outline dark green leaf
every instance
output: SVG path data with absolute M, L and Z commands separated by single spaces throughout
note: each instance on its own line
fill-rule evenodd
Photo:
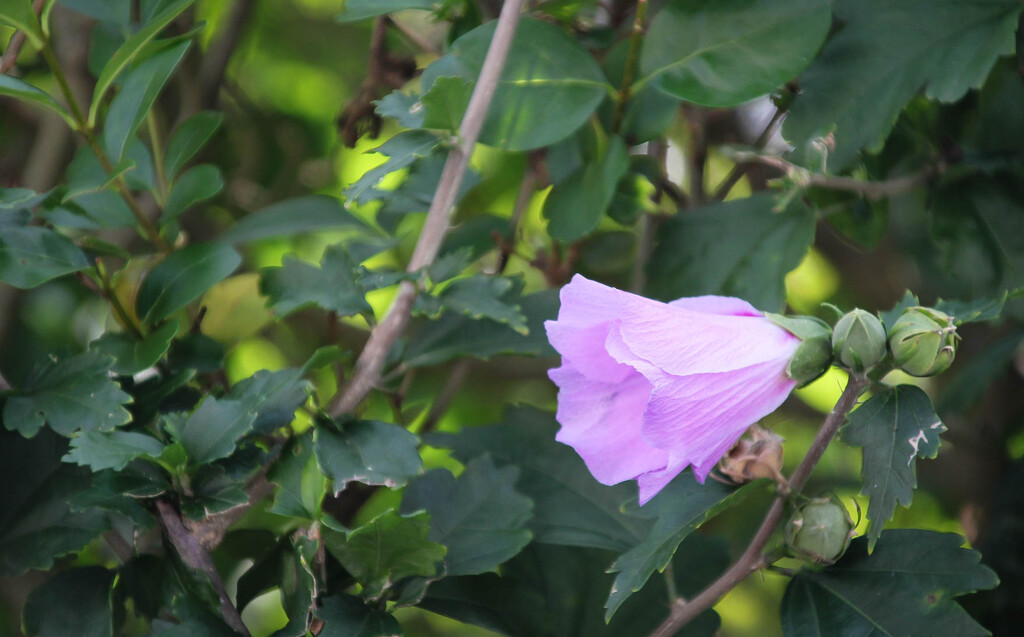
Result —
M 286 553 L 278 585 L 281 593 L 282 605 L 289 619 L 286 626 L 273 633 L 271 637 L 306 637 L 309 633 L 312 616 L 316 603 L 314 596 L 317 591 L 317 582 L 312 570 L 319 543 L 312 539 L 299 537 Z
M 31 0 L 5 0 L 0 7 L 0 24 L 5 24 L 23 32 L 38 47 L 44 35 L 34 9 Z
M 115 361 L 111 371 L 119 375 L 132 375 L 149 368 L 158 362 L 170 347 L 171 343 L 179 328 L 179 320 L 170 320 L 140 340 L 132 334 L 124 333 L 108 333 L 90 344 L 90 349 L 113 357 Z
M 1007 370 L 1015 356 L 1019 346 L 1024 339 L 1024 331 L 1018 328 L 976 353 L 963 365 L 958 365 L 956 371 L 944 386 L 942 391 L 936 402 L 936 410 L 944 415 L 950 412 L 962 413 L 977 403 Z
M 335 18 L 340 22 L 353 22 L 368 19 L 396 11 L 411 9 L 433 10 L 440 6 L 442 0 L 346 0 L 340 13 Z
M 868 534 L 870 551 L 880 536 L 885 523 L 893 516 L 897 503 L 909 507 L 917 484 L 915 460 L 919 458 L 933 458 L 937 455 L 940 442 L 940 435 L 946 428 L 935 412 L 930 399 L 921 389 L 910 385 L 902 385 L 874 396 L 849 415 L 847 424 L 841 431 L 841 439 L 849 444 L 863 448 L 862 486 L 861 493 L 870 498 L 866 517 L 871 521 Z
M 425 509 L 430 515 L 431 528 L 430 539 L 447 547 L 445 562 L 447 576 L 470 575 L 492 571 L 516 554 L 530 541 L 531 533 L 523 527 L 532 514 L 533 502 L 514 489 L 520 472 L 513 466 L 497 469 L 488 455 L 470 461 L 458 479 L 445 469 L 433 470 L 414 480 L 406 487 L 401 508 L 403 514 Z
M 666 92 L 688 101 L 711 106 L 733 106 L 770 92 L 795 77 L 809 63 L 829 32 L 831 21 L 830 2 L 823 0 L 673 0 L 654 17 L 645 39 L 639 67 L 646 78 L 640 82 L 654 81 Z
M 212 111 L 203 111 L 189 118 L 176 129 L 168 142 L 165 154 L 164 167 L 169 179 L 173 180 L 190 159 L 200 150 L 213 135 L 222 123 L 223 116 L 220 112 Z
M 321 606 L 315 612 L 316 617 L 325 623 L 323 629 L 320 633 L 320 637 L 395 637 L 401 634 L 401 627 L 395 618 L 389 613 L 370 607 L 357 597 L 341 594 L 324 599 Z
M 44 201 L 50 196 L 51 192 L 39 193 L 27 188 L 0 188 L 0 210 L 24 210 L 33 208 Z M 13 225 L 26 225 L 22 223 Z
M 610 619 L 629 596 L 643 588 L 649 578 L 656 571 L 663 571 L 672 560 L 677 548 L 684 539 L 701 525 L 725 509 L 738 503 L 753 491 L 763 487 L 763 482 L 753 482 L 736 489 L 713 480 L 708 481 L 702 485 L 698 483 L 691 472 L 687 471 L 676 478 L 657 495 L 638 515 L 656 515 L 658 518 L 647 537 L 639 544 L 620 556 L 610 568 L 609 572 L 618 573 L 605 606 L 607 610 L 605 619 Z
M 27 227 L 5 227 L 0 235 L 0 280 L 16 287 L 24 289 L 32 288 L 52 279 L 87 268 L 90 264 L 84 253 L 69 240 L 56 232 L 44 227 L 31 226 Z
M 999 318 L 1007 298 L 1005 291 L 999 298 L 985 298 L 968 301 L 948 300 L 939 300 L 934 308 L 954 318 L 957 325 L 973 322 L 991 321 Z
M 422 460 L 417 450 L 418 438 L 407 430 L 395 424 L 369 420 L 349 420 L 339 424 L 337 431 L 325 424 L 317 424 L 315 439 L 315 454 L 322 472 L 334 481 L 334 493 L 340 492 L 348 482 L 355 481 L 372 485 L 382 485 L 392 488 L 403 486 L 409 479 L 422 472 Z
M 232 478 L 224 468 L 218 465 L 204 465 L 197 470 L 190 480 L 190 494 L 182 497 L 181 506 L 182 512 L 191 519 L 203 519 L 249 502 L 249 497 L 244 488 L 244 482 Z
M 364 203 L 372 199 L 371 193 L 387 175 L 407 167 L 419 159 L 429 156 L 440 141 L 436 136 L 425 131 L 414 130 L 400 133 L 374 149 L 372 152 L 387 156 L 388 161 L 368 171 L 345 191 L 345 195 L 348 200 L 358 203 Z
M 150 435 L 136 432 L 114 431 L 107 432 L 99 431 L 88 431 L 72 438 L 70 450 L 63 461 L 89 467 L 95 472 L 107 469 L 122 470 L 131 461 L 141 456 L 160 457 L 165 444 Z
M 422 107 L 425 111 L 422 126 L 426 128 L 440 129 L 456 132 L 460 129 L 462 117 L 467 107 L 475 85 L 474 83 L 466 79 L 458 77 L 438 77 L 420 100 Z
M 431 576 L 436 572 L 438 563 L 445 557 L 445 547 L 429 540 L 430 519 L 426 511 L 407 516 L 400 515 L 393 510 L 388 510 L 357 529 L 346 532 L 323 528 L 323 540 L 327 549 L 364 588 L 363 595 L 371 599 L 379 598 L 400 579 L 412 576 Z
M 176 438 L 184 447 L 191 463 L 196 465 L 227 457 L 233 452 L 237 441 L 251 430 L 255 419 L 255 413 L 244 404 L 238 401 L 225 399 L 218 400 L 211 395 L 204 400 L 196 411 L 189 416 L 180 431 L 176 432 Z
M 806 253 L 814 236 L 815 220 L 814 212 L 799 202 L 782 212 L 772 212 L 773 200 L 767 193 L 748 198 L 709 206 L 704 209 L 675 216 L 659 227 L 656 246 L 648 265 L 648 296 L 666 301 L 682 297 L 715 294 L 742 297 L 760 310 L 780 311 L 784 301 L 784 275 L 798 265 Z
M 397 89 L 374 103 L 376 113 L 381 116 L 396 119 L 403 128 L 415 129 L 423 127 L 424 115 L 424 107 L 417 95 L 405 93 Z
M 139 502 L 145 498 L 155 497 L 169 491 L 172 487 L 166 473 L 154 464 L 143 462 L 130 463 L 125 470 L 118 472 L 106 470 L 91 474 L 88 483 L 88 487 L 73 495 L 67 502 L 72 512 L 76 513 L 96 509 L 117 513 L 129 519 L 140 529 L 152 528 L 156 518 Z
M 584 124 L 604 98 L 613 90 L 590 53 L 556 26 L 532 18 L 523 18 L 520 22 L 480 137 L 481 143 L 511 150 L 526 150 L 547 146 L 567 137 Z M 429 92 L 436 78 L 453 76 L 476 83 L 496 26 L 495 20 L 473 30 L 454 41 L 449 54 L 436 61 L 425 70 L 422 80 L 423 89 Z
M 120 162 L 129 141 L 134 135 L 150 110 L 158 95 L 185 55 L 192 42 L 184 41 L 144 60 L 128 72 L 116 96 L 111 103 L 105 119 L 104 138 L 106 150 L 112 162 L 116 164 Z
M 281 267 L 264 268 L 261 273 L 260 293 L 268 297 L 268 306 L 282 317 L 304 306 L 314 305 L 342 316 L 350 316 L 373 311 L 365 298 L 365 291 L 357 279 L 360 269 L 343 245 L 334 245 L 327 249 L 318 268 L 292 257 L 286 257 Z
M 609 142 L 609 146 L 601 158 L 585 164 L 572 173 L 563 181 L 555 185 L 545 201 L 543 214 L 549 220 L 548 232 L 553 238 L 566 242 L 572 242 L 591 232 L 595 229 L 611 203 L 619 180 L 624 176 L 629 166 L 629 159 L 626 147 L 620 138 L 614 137 Z
M 228 245 L 217 243 L 194 244 L 172 253 L 151 270 L 141 284 L 136 300 L 136 313 L 146 323 L 154 323 L 162 320 L 198 298 L 216 283 L 230 275 L 241 263 L 241 255 Z
M 197 203 L 208 200 L 218 194 L 224 188 L 224 182 L 219 168 L 211 164 L 202 164 L 193 167 L 181 175 L 175 182 L 168 196 L 161 222 L 164 225 L 175 219 L 183 212 Z
M 269 433 L 292 422 L 296 411 L 306 400 L 311 389 L 310 384 L 302 378 L 302 370 L 289 369 L 275 371 L 261 370 L 249 378 L 239 381 L 228 394 L 227 398 L 240 402 L 249 410 L 257 414 L 253 429 L 260 433 Z
M 3 419 L 6 427 L 27 437 L 34 436 L 45 423 L 58 434 L 68 436 L 77 431 L 109 431 L 130 421 L 130 414 L 123 406 L 132 400 L 108 374 L 114 359 L 97 352 L 90 351 L 60 361 L 52 360 L 36 369 L 21 389 L 22 393 L 9 398 L 4 406 Z
M 521 282 L 503 277 L 480 275 L 469 278 L 455 280 L 445 288 L 437 297 L 421 296 L 417 298 L 416 311 L 431 316 L 440 316 L 442 309 L 463 314 L 473 319 L 488 319 L 497 323 L 506 324 L 519 334 L 527 335 L 529 331 L 526 318 L 518 306 L 504 301 L 510 296 L 515 296 L 515 292 L 522 287 Z
M 1013 51 L 1013 35 L 1021 9 L 1018 0 L 992 0 L 980 3 L 969 0 L 907 0 L 894 6 L 889 0 L 838 0 L 832 4 L 836 19 L 842 24 L 800 79 L 800 92 L 787 117 L 784 129 L 786 139 L 799 146 L 835 127 L 835 147 L 829 154 L 829 166 L 834 172 L 848 166 L 862 147 L 876 147 L 890 130 L 903 106 L 924 87 L 926 95 L 951 103 L 983 83 L 997 57 Z
M 281 457 L 268 473 L 268 480 L 277 486 L 274 499 L 269 511 L 279 515 L 315 520 L 319 518 L 322 500 L 326 492 L 326 478 L 320 471 L 313 453 L 312 433 L 299 437 L 293 438 L 281 453 Z
M 257 239 L 297 234 L 330 228 L 351 227 L 366 229 L 365 224 L 346 211 L 335 198 L 315 195 L 299 197 L 278 202 L 245 217 L 219 237 L 222 242 L 234 244 L 246 242 Z
M 619 132 L 622 138 L 634 144 L 646 142 L 664 135 L 676 118 L 679 111 L 680 99 L 659 89 L 656 82 L 649 82 L 631 95 L 621 122 Z M 603 69 L 610 83 L 618 88 L 622 84 L 630 47 L 630 40 L 622 40 L 606 54 L 602 62 Z M 607 100 L 602 105 L 599 111 L 606 130 L 612 130 L 616 104 L 614 100 Z M 554 160 L 549 153 L 549 161 Z
M 555 442 L 555 434 L 558 427 L 553 414 L 532 408 L 511 408 L 506 411 L 502 424 L 464 429 L 458 434 L 438 433 L 425 438 L 429 445 L 452 449 L 454 457 L 465 463 L 486 452 L 500 465 L 512 465 L 521 469 L 516 489 L 534 501 L 533 517 L 526 526 L 533 532 L 536 542 L 604 548 L 621 551 L 631 548 L 646 536 L 651 525 L 650 521 L 624 514 L 621 510 L 623 503 L 636 498 L 636 486 L 623 484 L 612 487 L 599 484 L 591 475 L 578 455 L 569 447 Z
M 71 126 L 75 126 L 74 119 L 58 104 L 54 98 L 47 93 L 19 79 L 3 73 L 0 77 L 0 95 L 8 96 L 46 108 L 58 114 Z
M 961 548 L 965 540 L 958 535 L 908 529 L 887 531 L 882 534 L 875 550 L 869 555 L 865 538 L 856 538 L 843 558 L 833 566 L 819 572 L 804 569 L 793 578 L 787 587 L 781 608 L 783 629 L 787 637 L 794 637 L 847 634 L 888 636 L 931 635 L 983 636 L 990 634 L 965 612 L 952 598 L 976 591 L 994 588 L 999 583 L 994 571 L 979 563 L 981 555 L 975 551 Z
M 209 373 L 217 371 L 223 366 L 225 355 L 224 347 L 212 338 L 200 333 L 190 332 L 183 337 L 173 342 L 168 353 L 168 363 L 173 370 L 193 370 L 204 373 Z
M 383 202 L 377 214 L 377 222 L 385 230 L 392 233 L 396 231 L 400 222 L 406 214 L 416 212 L 427 212 L 437 189 L 448 154 L 443 152 L 435 152 L 431 155 L 416 160 L 409 168 L 409 173 L 404 182 L 393 190 L 385 190 L 373 189 L 365 195 L 366 200 L 379 199 Z M 470 168 L 465 174 L 456 198 L 456 204 L 471 189 L 479 183 L 480 175 Z M 492 248 L 494 242 L 488 237 Z
M 112 586 L 116 573 L 98 566 L 88 566 L 60 572 L 32 591 L 25 605 L 23 622 L 26 633 L 29 637 L 110 637 L 113 633 L 114 624 L 112 603 L 113 593 Z

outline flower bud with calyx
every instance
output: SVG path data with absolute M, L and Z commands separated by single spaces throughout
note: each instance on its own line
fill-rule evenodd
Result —
M 765 312 L 765 317 L 800 339 L 802 343 L 797 349 L 786 370 L 787 375 L 802 387 L 814 381 L 827 371 L 833 361 L 832 331 L 828 324 L 818 318 L 805 316 L 789 317 Z
M 855 534 L 855 525 L 846 508 L 836 495 L 828 497 L 810 499 L 798 507 L 786 524 L 785 533 L 785 541 L 793 555 L 817 564 L 832 564 L 844 554 Z
M 861 372 L 874 366 L 883 360 L 887 354 L 886 343 L 886 331 L 881 321 L 874 315 L 862 309 L 854 309 L 841 317 L 833 329 L 832 344 L 836 360 L 845 367 L 854 371 Z
M 920 377 L 932 376 L 947 370 L 954 359 L 959 338 L 953 318 L 946 314 L 935 309 L 916 306 L 907 308 L 890 328 L 888 334 L 888 343 L 895 365 L 900 369 L 910 375 Z
M 781 471 L 783 460 L 783 438 L 755 423 L 748 431 L 719 462 L 718 471 L 736 484 L 740 484 L 763 478 L 772 479 L 783 488 L 787 487 L 787 482 Z

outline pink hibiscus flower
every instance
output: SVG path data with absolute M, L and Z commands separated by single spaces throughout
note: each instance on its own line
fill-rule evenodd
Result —
M 700 482 L 752 424 L 777 409 L 798 383 L 787 375 L 787 368 L 802 340 L 769 320 L 745 301 L 730 297 L 707 296 L 681 299 L 667 304 L 611 288 L 578 275 L 560 291 L 561 306 L 557 320 L 545 324 L 550 343 L 562 356 L 562 366 L 548 373 L 559 388 L 557 418 L 562 426 L 555 439 L 574 448 L 599 482 L 609 485 L 632 479 L 638 480 L 640 505 L 647 502 L 689 465 Z

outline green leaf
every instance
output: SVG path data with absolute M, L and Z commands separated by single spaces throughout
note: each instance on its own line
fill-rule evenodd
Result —
M 432 11 L 441 6 L 441 0 L 345 0 L 341 13 L 336 16 L 336 20 L 343 23 L 359 21 L 383 15 L 397 11 L 411 9 L 420 9 Z
M 177 334 L 180 324 L 179 320 L 169 320 L 141 340 L 129 333 L 109 333 L 90 343 L 90 350 L 111 356 L 116 360 L 111 370 L 118 375 L 132 375 L 149 368 L 158 362 L 169 349 L 173 338 Z
M 233 386 L 227 397 L 244 405 L 246 409 L 256 413 L 256 419 L 253 426 L 256 432 L 266 434 L 291 423 L 294 419 L 295 411 L 307 400 L 312 386 L 302 378 L 302 370 L 289 369 L 275 371 L 261 370 L 250 377 L 242 380 Z
M 958 100 L 971 88 L 980 87 L 997 58 L 1013 51 L 1013 35 L 1021 9 L 1019 0 L 992 0 L 980 3 L 969 0 L 907 0 L 894 6 L 889 0 L 837 0 L 832 4 L 835 17 L 842 24 L 800 79 L 800 92 L 789 112 L 784 127 L 785 138 L 800 147 L 835 128 L 834 148 L 829 154 L 829 166 L 834 172 L 849 166 L 861 148 L 879 146 L 895 122 L 900 110 L 923 87 L 927 96 L 949 103 Z
M 87 268 L 91 265 L 84 253 L 67 238 L 48 228 L 35 226 L 5 227 L 0 235 L 0 280 L 21 289 L 30 289 L 52 279 Z
M 480 136 L 480 143 L 510 150 L 520 151 L 548 146 L 568 136 L 585 123 L 603 99 L 614 91 L 590 53 L 558 27 L 532 18 L 522 18 L 519 24 L 495 94 Z M 450 53 L 434 62 L 424 72 L 421 85 L 428 93 L 438 77 L 456 77 L 476 83 L 496 26 L 496 21 L 491 21 L 463 35 L 452 44 Z
M 226 232 L 220 236 L 219 240 L 225 243 L 236 244 L 258 239 L 303 233 L 332 228 L 353 227 L 365 230 L 367 226 L 361 221 L 346 211 L 336 199 L 325 196 L 313 195 L 284 200 L 271 205 L 245 217 Z
M 216 283 L 230 275 L 241 263 L 241 255 L 230 246 L 218 243 L 192 244 L 172 253 L 151 270 L 141 284 L 136 300 L 136 312 L 146 324 L 159 322 L 198 298 Z
M 139 462 L 130 464 L 122 471 L 105 470 L 93 473 L 88 480 L 88 487 L 73 495 L 67 502 L 71 511 L 75 513 L 95 509 L 117 513 L 129 519 L 140 529 L 150 529 L 155 523 L 155 517 L 140 503 L 141 499 L 156 497 L 171 490 L 170 481 L 166 473 L 155 464 Z
M 654 79 L 662 90 L 682 99 L 709 106 L 733 106 L 770 92 L 798 75 L 815 55 L 832 26 L 829 0 L 673 0 L 654 17 L 646 35 L 640 62 L 643 84 Z
M 429 156 L 417 159 L 409 167 L 408 177 L 394 190 L 381 190 L 373 187 L 364 197 L 367 201 L 379 199 L 383 202 L 376 216 L 378 224 L 387 232 L 394 234 L 405 215 L 409 213 L 428 211 L 436 191 L 448 156 L 447 152 L 435 152 Z M 465 174 L 456 197 L 456 204 L 460 202 L 463 196 L 480 182 L 480 174 L 470 168 Z M 493 248 L 493 239 L 488 235 L 487 239 Z M 506 226 L 509 221 L 503 220 Z
M 223 119 L 222 113 L 215 111 L 204 111 L 192 116 L 178 127 L 168 141 L 164 161 L 164 167 L 169 179 L 174 180 L 190 159 L 200 150 L 219 128 Z
M 643 588 L 646 582 L 655 571 L 663 571 L 671 562 L 677 548 L 684 539 L 701 525 L 725 509 L 738 503 L 753 491 L 764 487 L 763 481 L 753 482 L 736 489 L 710 479 L 703 485 L 698 483 L 691 472 L 685 472 L 675 479 L 658 494 L 638 515 L 656 514 L 658 518 L 647 537 L 643 541 L 620 556 L 610 568 L 609 572 L 618 573 L 605 606 L 607 610 L 605 617 L 610 620 L 628 597 Z
M 520 310 L 526 318 L 528 334 L 515 331 L 511 326 L 489 320 L 474 320 L 462 314 L 451 312 L 444 312 L 439 319 L 428 322 L 418 329 L 404 354 L 404 363 L 410 367 L 433 366 L 465 355 L 485 360 L 501 354 L 516 354 L 532 356 L 552 356 L 556 355 L 547 340 L 543 326 L 544 320 L 554 320 L 558 310 L 558 290 L 547 290 L 520 298 Z
M 60 115 L 71 128 L 77 129 L 77 125 L 69 113 L 49 94 L 21 80 L 2 73 L 0 77 L 0 95 L 8 96 L 46 108 Z
M 675 216 L 659 227 L 656 246 L 649 261 L 647 296 L 666 301 L 684 297 L 712 294 L 741 297 L 760 309 L 770 311 L 781 310 L 785 298 L 784 275 L 796 267 L 804 257 L 814 237 L 815 214 L 799 201 L 782 212 L 772 212 L 773 200 L 770 194 L 760 194 L 749 198 L 708 206 L 699 210 Z
M 183 173 L 174 183 L 168 196 L 163 215 L 160 220 L 161 225 L 165 225 L 176 218 L 186 210 L 197 203 L 208 200 L 218 194 L 224 188 L 224 182 L 219 168 L 211 164 L 200 164 Z
M 24 610 L 23 622 L 26 634 L 30 637 L 37 635 L 41 637 L 111 637 L 114 628 L 113 599 L 113 584 L 116 572 L 99 566 L 86 566 L 61 572 L 33 590 L 29 595 Z
M 505 302 L 506 297 L 513 296 L 522 286 L 521 282 L 509 278 L 483 275 L 453 281 L 436 297 L 422 295 L 417 298 L 416 312 L 436 317 L 441 315 L 442 308 L 468 316 L 473 319 L 489 319 L 497 323 L 506 324 L 519 334 L 527 335 L 529 331 L 526 318 L 518 306 Z
M 533 502 L 514 488 L 520 472 L 512 465 L 497 469 L 489 456 L 482 456 L 470 462 L 457 480 L 447 469 L 435 469 L 412 481 L 405 490 L 401 507 L 403 514 L 425 509 L 430 515 L 431 528 L 430 539 L 447 547 L 445 561 L 447 576 L 470 575 L 496 570 L 497 566 L 511 558 L 530 542 L 531 533 L 523 527 L 532 514 Z
M 210 373 L 215 372 L 223 366 L 225 355 L 224 347 L 214 339 L 201 333 L 191 332 L 173 342 L 167 356 L 168 364 L 172 370 L 195 370 L 202 373 Z
M 954 318 L 956 325 L 974 322 L 980 322 L 996 320 L 1000 317 L 1008 295 L 1005 291 L 1001 296 L 994 298 L 984 298 L 967 301 L 949 300 L 939 300 L 934 307 L 938 310 Z
M 334 492 L 339 493 L 349 481 L 355 481 L 370 485 L 382 485 L 392 488 L 403 486 L 412 477 L 422 472 L 422 460 L 417 450 L 418 438 L 403 427 L 394 424 L 370 420 L 350 420 L 339 424 L 337 432 L 327 424 L 319 423 L 316 428 L 314 447 L 316 457 L 322 472 L 334 482 Z
M 365 604 L 357 597 L 341 594 L 323 599 L 321 606 L 314 613 L 324 623 L 323 630 L 319 633 L 320 637 L 394 637 L 401 634 L 401 627 L 395 618 L 387 612 L 375 609 Z
M 378 599 L 400 579 L 412 576 L 430 576 L 435 574 L 438 564 L 445 556 L 445 547 L 429 539 L 430 517 L 425 511 L 407 516 L 400 515 L 393 510 L 388 510 L 357 529 L 347 532 L 340 532 L 324 526 L 322 538 L 327 549 L 364 588 L 363 596 L 370 599 Z
M 231 455 L 238 440 L 251 431 L 256 415 L 239 401 L 224 399 L 219 400 L 209 395 L 189 417 L 175 437 L 184 447 L 191 464 L 196 465 L 203 464 Z
M 319 544 L 316 540 L 299 537 L 286 553 L 278 586 L 280 590 L 282 605 L 289 619 L 287 625 L 273 633 L 271 637 L 306 637 L 309 633 L 312 613 L 316 607 L 317 582 L 313 570 Z
M 458 77 L 437 77 L 429 90 L 419 99 L 424 112 L 422 127 L 458 132 L 475 85 L 472 81 Z
M 802 570 L 789 582 L 781 606 L 783 630 L 787 637 L 847 634 L 888 636 L 921 635 L 953 635 L 968 637 L 989 635 L 988 631 L 978 624 L 952 599 L 963 594 L 997 587 L 998 579 L 992 570 L 981 564 L 979 552 L 961 548 L 965 540 L 958 535 L 908 529 L 883 532 L 875 550 L 869 554 L 864 537 L 855 539 L 844 557 L 833 566 L 821 571 Z
M 31 569 L 47 570 L 52 566 L 54 558 L 79 550 L 107 528 L 106 514 L 98 510 L 71 511 L 67 501 L 90 487 L 89 471 L 63 463 L 60 459 L 67 449 L 67 441 L 46 430 L 31 439 L 0 429 L 0 483 L 6 486 L 0 490 L 0 577 L 15 577 Z
M 373 312 L 365 297 L 366 292 L 357 279 L 359 267 L 344 246 L 339 244 L 329 247 L 325 253 L 318 268 L 293 257 L 285 257 L 281 267 L 264 268 L 261 272 L 260 293 L 268 298 L 268 306 L 281 317 L 306 306 L 315 305 L 344 317 Z
M 96 84 L 89 110 L 88 123 L 91 126 L 95 125 L 99 109 L 106 92 L 117 78 L 139 54 L 154 37 L 196 0 L 177 0 L 168 5 L 145 26 L 121 45 L 102 69 Z
M 631 94 L 621 124 L 619 135 L 632 144 L 642 143 L 665 135 L 679 113 L 680 99 L 659 89 L 658 82 L 648 82 Z M 603 70 L 612 86 L 620 87 L 623 83 L 630 45 L 630 39 L 623 39 L 606 53 L 602 61 Z M 599 111 L 605 130 L 612 130 L 616 104 L 614 100 L 605 100 Z
M 389 157 L 384 163 L 368 171 L 358 180 L 349 186 L 345 192 L 346 200 L 358 203 L 364 203 L 374 198 L 371 193 L 386 176 L 409 166 L 418 159 L 429 156 L 440 141 L 436 136 L 426 131 L 413 130 L 399 133 L 371 151 Z
M 130 422 L 131 416 L 123 406 L 133 400 L 108 374 L 114 359 L 97 352 L 90 351 L 59 361 L 54 359 L 34 370 L 18 394 L 8 398 L 3 410 L 3 420 L 6 427 L 27 437 L 34 436 L 45 423 L 54 431 L 67 437 L 78 431 L 108 431 Z
M 268 480 L 277 486 L 273 502 L 268 512 L 284 516 L 314 520 L 319 519 L 322 501 L 326 491 L 326 478 L 320 471 L 313 453 L 312 433 L 299 437 L 293 438 L 281 453 L 281 457 L 268 473 Z
M 190 477 L 190 494 L 183 496 L 181 500 L 182 511 L 188 518 L 200 520 L 249 502 L 249 497 L 244 488 L 244 482 L 231 477 L 223 466 L 217 465 L 203 465 Z
M 612 137 L 607 149 L 601 158 L 583 165 L 553 187 L 544 204 L 543 213 L 548 220 L 548 233 L 554 238 L 564 242 L 572 242 L 593 231 L 597 226 L 612 202 L 619 181 L 626 173 L 629 167 L 629 156 L 625 145 L 619 137 Z
M 160 456 L 165 445 L 150 435 L 136 432 L 114 431 L 107 432 L 99 431 L 88 431 L 72 438 L 70 451 L 64 456 L 63 461 L 89 467 L 95 472 L 107 469 L 122 470 L 133 460 L 142 456 L 155 458 Z
M 0 7 L 0 24 L 5 24 L 24 33 L 37 48 L 41 47 L 44 35 L 34 9 L 31 0 L 5 0 Z
M 872 551 L 886 521 L 893 516 L 897 503 L 909 507 L 917 484 L 915 462 L 917 458 L 935 458 L 940 444 L 940 434 L 947 429 L 935 412 L 930 399 L 921 389 L 910 385 L 901 385 L 891 390 L 875 395 L 848 416 L 848 422 L 841 431 L 841 439 L 846 443 L 863 448 L 862 486 L 861 493 L 869 497 L 867 516 L 870 521 L 868 550 Z
M 425 111 L 418 95 L 405 93 L 400 90 L 395 90 L 374 103 L 376 112 L 379 116 L 392 118 L 398 121 L 399 125 L 404 128 L 413 129 L 423 128 Z
M 945 415 L 949 413 L 963 413 L 979 402 L 988 391 L 1006 372 L 1017 353 L 1020 344 L 1024 339 L 1024 330 L 1017 328 L 995 341 L 986 345 L 979 351 L 973 353 L 972 357 L 963 364 L 957 366 L 955 374 L 945 383 L 935 405 L 937 412 Z
M 554 441 L 558 426 L 552 413 L 525 407 L 507 409 L 501 424 L 483 427 L 466 428 L 457 434 L 437 433 L 429 435 L 425 440 L 428 445 L 451 449 L 454 456 L 465 464 L 487 452 L 499 466 L 510 465 L 520 468 L 516 489 L 534 501 L 533 517 L 526 526 L 533 532 L 535 542 L 604 548 L 621 552 L 634 546 L 647 535 L 651 523 L 647 520 L 624 514 L 620 509 L 625 502 L 636 499 L 636 489 L 634 485 L 622 484 L 611 487 L 600 484 L 593 478 L 580 458 L 571 448 Z
M 112 162 L 116 164 L 120 162 L 129 141 L 134 135 L 145 118 L 160 92 L 189 49 L 191 41 L 184 41 L 144 60 L 127 73 L 118 93 L 111 103 L 105 119 L 104 137 L 105 147 Z

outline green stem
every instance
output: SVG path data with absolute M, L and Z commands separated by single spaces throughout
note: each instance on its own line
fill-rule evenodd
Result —
M 145 338 L 142 327 L 135 317 L 124 307 L 112 286 L 109 278 L 101 260 L 97 258 L 96 269 L 100 281 L 102 294 L 125 327 L 140 341 Z
M 644 23 L 648 4 L 648 0 L 638 0 L 635 15 L 623 77 L 617 97 L 613 119 L 612 132 L 619 133 L 625 117 L 626 107 L 633 94 L 632 86 L 635 74 L 640 45 L 644 30 Z

